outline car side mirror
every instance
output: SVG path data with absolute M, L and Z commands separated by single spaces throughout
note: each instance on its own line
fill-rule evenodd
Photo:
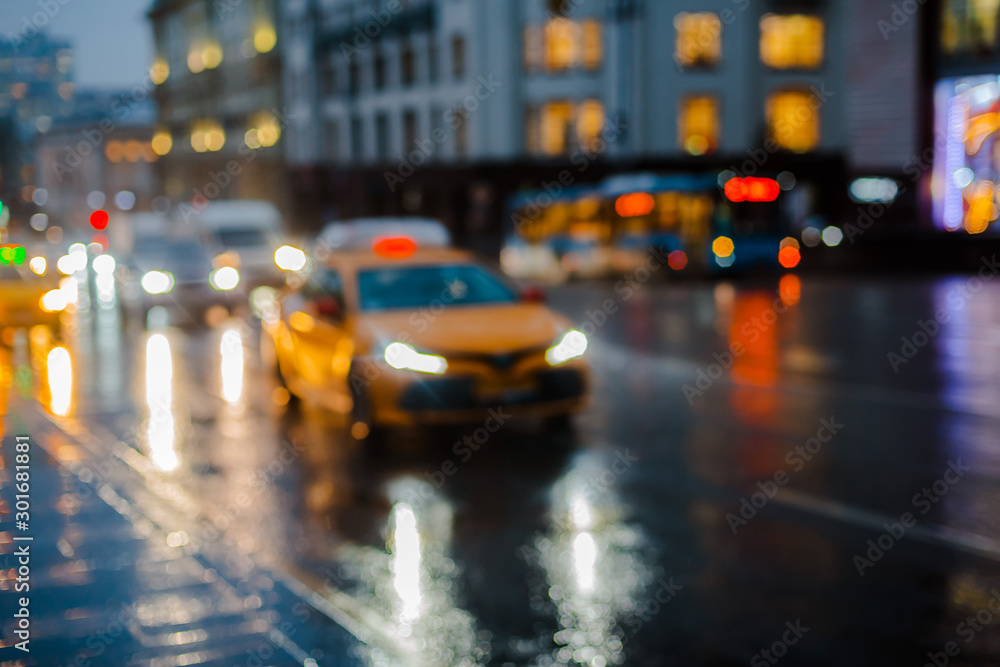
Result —
M 546 299 L 546 296 L 543 290 L 537 287 L 532 286 L 525 289 L 521 295 L 522 301 L 529 303 L 544 303 Z
M 343 312 L 340 302 L 336 298 L 330 297 L 324 297 L 316 300 L 315 303 L 316 313 L 318 317 L 327 320 L 338 321 L 342 318 Z

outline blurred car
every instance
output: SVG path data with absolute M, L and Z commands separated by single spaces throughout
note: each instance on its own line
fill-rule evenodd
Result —
M 195 239 L 190 237 L 166 238 L 143 237 L 137 240 L 127 264 L 124 301 L 128 309 L 135 311 L 144 321 L 151 307 L 160 306 L 177 311 L 196 321 L 200 321 L 203 314 L 211 305 L 232 306 L 244 300 L 244 294 L 236 289 L 239 283 L 237 270 L 233 268 L 214 269 L 208 251 Z
M 365 235 L 355 236 L 352 247 L 329 253 L 299 289 L 284 293 L 273 316 L 262 320 L 272 342 L 280 378 L 291 393 L 317 401 L 349 415 L 354 438 L 364 439 L 379 427 L 483 421 L 492 407 L 515 417 L 540 417 L 565 425 L 569 415 L 585 403 L 587 392 L 586 336 L 540 302 L 535 292 L 522 294 L 469 252 L 443 247 L 425 247 L 409 236 L 380 236 L 370 227 Z M 368 235 L 368 245 L 359 247 Z
M 6 329 L 11 328 L 30 327 L 36 325 L 47 325 L 57 334 L 61 329 L 60 316 L 70 303 L 71 299 L 69 290 L 61 290 L 59 276 L 54 267 L 42 266 L 36 262 L 33 269 L 28 262 L 20 264 L 5 264 L 0 261 L 0 330 L 4 331 L 3 339 L 8 340 Z
M 215 268 L 230 267 L 238 270 L 241 282 L 251 288 L 260 285 L 279 286 L 282 281 L 282 274 L 275 265 L 274 256 L 276 250 L 284 242 L 281 215 L 274 205 L 266 201 L 211 201 L 197 213 L 192 221 L 198 231 L 201 241 L 209 251 Z

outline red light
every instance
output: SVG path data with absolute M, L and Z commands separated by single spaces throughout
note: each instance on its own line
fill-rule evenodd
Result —
M 671 269 L 679 271 L 684 269 L 688 263 L 688 259 L 686 253 L 680 250 L 677 250 L 670 253 L 668 257 L 668 264 Z
M 799 250 L 792 246 L 785 246 L 778 252 L 778 262 L 785 268 L 794 268 L 800 263 L 801 257 Z
M 417 245 L 415 241 L 408 237 L 379 237 L 374 240 L 373 245 L 373 251 L 380 256 L 390 258 L 405 258 L 414 254 L 417 249 Z
M 731 201 L 736 202 L 750 201 L 755 202 L 768 202 L 776 200 L 780 192 L 780 186 L 776 180 L 767 178 L 745 177 L 747 178 L 733 178 L 726 182 L 724 189 L 726 197 Z
M 109 248 L 109 240 L 106 234 L 100 232 L 93 235 L 91 239 L 91 243 L 96 243 L 101 245 L 104 252 L 107 252 Z
M 102 230 L 106 228 L 109 220 L 109 216 L 107 212 L 103 210 L 95 210 L 90 216 L 90 224 L 97 230 Z
M 619 197 L 616 201 L 615 208 L 620 217 L 635 217 L 649 214 L 653 210 L 655 203 L 652 195 L 645 193 L 631 193 Z

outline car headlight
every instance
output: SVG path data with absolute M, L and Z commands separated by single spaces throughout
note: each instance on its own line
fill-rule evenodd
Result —
M 577 330 L 570 330 L 565 333 L 558 342 L 546 351 L 545 358 L 548 363 L 553 366 L 560 365 L 569 361 L 583 356 L 588 346 L 588 341 L 586 335 Z
M 432 374 L 443 374 L 447 369 L 448 365 L 446 359 L 440 356 L 420 353 L 410 345 L 399 342 L 393 342 L 384 349 L 384 360 L 392 367 L 399 370 L 409 370 Z
M 232 267 L 227 266 L 215 270 L 210 274 L 209 281 L 213 288 L 222 291 L 229 291 L 234 289 L 240 284 L 240 276 L 238 270 Z
M 170 292 L 174 285 L 174 278 L 169 272 L 159 271 L 149 271 L 144 274 L 140 281 L 143 290 L 152 295 L 164 294 Z
M 40 300 L 40 306 L 43 311 L 47 313 L 52 313 L 64 310 L 68 304 L 68 300 L 64 292 L 60 289 L 54 289 L 45 293 Z

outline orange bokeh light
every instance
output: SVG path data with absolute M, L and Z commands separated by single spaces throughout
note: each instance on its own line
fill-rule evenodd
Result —
M 631 193 L 620 196 L 617 200 L 614 208 L 620 217 L 635 217 L 649 214 L 653 210 L 655 203 L 653 196 L 647 193 Z
M 794 268 L 800 263 L 801 259 L 800 251 L 796 248 L 792 246 L 786 246 L 778 252 L 778 262 L 785 268 Z

